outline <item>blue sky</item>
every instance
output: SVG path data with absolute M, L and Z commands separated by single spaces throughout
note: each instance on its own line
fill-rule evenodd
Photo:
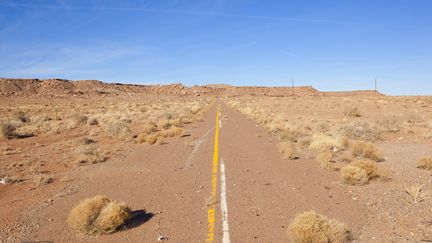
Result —
M 187 85 L 215 83 L 226 83 L 236 85 L 266 85 L 271 86 L 290 85 L 293 78 L 297 85 L 312 85 L 321 90 L 373 89 L 374 77 L 378 78 L 379 89 L 386 94 L 432 94 L 432 0 L 343 0 L 337 1 L 279 0 L 156 0 L 150 1 L 70 0 L 0 0 L 0 77 L 21 77 L 83 79 L 95 79 L 112 82 L 144 83 L 166 83 L 181 82 Z

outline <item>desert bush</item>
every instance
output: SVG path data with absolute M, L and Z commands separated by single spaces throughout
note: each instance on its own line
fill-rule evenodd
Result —
M 49 184 L 53 182 L 53 178 L 47 175 L 39 174 L 41 175 L 37 175 L 33 178 L 34 188 Z
M 401 130 L 401 122 L 395 117 L 389 117 L 391 118 L 387 118 L 377 123 L 382 129 L 383 131 L 388 132 L 395 133 Z
M 114 201 L 104 196 L 95 196 L 95 197 L 86 199 L 82 201 L 75 207 L 71 211 L 67 220 L 68 224 L 76 231 L 86 234 L 103 234 L 115 232 L 131 215 L 129 207 L 123 202 Z
M 280 131 L 279 136 L 279 140 L 283 141 L 287 141 L 293 143 L 299 142 L 298 141 L 298 139 L 305 136 L 304 135 L 300 130 L 301 129 L 283 128 L 285 130 L 277 130 Z M 273 131 L 271 130 L 270 130 L 271 132 Z M 275 130 L 273 130 L 274 133 Z M 276 128 L 272 128 L 274 129 Z M 280 129 L 282 129 L 281 127 Z
M 15 119 L 21 122 L 26 123 L 30 122 L 30 121 L 29 117 L 24 113 L 26 112 L 20 111 L 15 111 L 13 115 Z
M 129 124 L 126 123 L 121 121 L 115 121 L 115 122 L 108 123 L 106 128 L 108 133 L 112 136 L 118 138 L 122 140 L 124 140 L 130 137 L 130 133 L 131 133 L 130 129 Z
M 380 129 L 371 126 L 369 123 L 365 122 L 354 122 L 356 123 L 351 123 L 343 125 L 337 130 L 337 133 L 343 136 L 353 139 L 358 139 L 368 141 L 375 141 L 381 138 L 381 133 Z
M 0 139 L 9 139 L 15 136 L 15 132 L 17 128 L 18 127 L 14 124 L 9 122 L 4 122 L 6 123 L 0 123 Z
M 336 152 L 345 149 L 348 144 L 348 140 L 345 138 L 341 136 L 331 136 L 323 134 L 315 134 L 312 136 L 312 140 L 310 144 L 310 148 L 320 151 L 326 151 L 331 150 Z
M 137 137 L 137 141 L 138 143 L 142 143 L 146 142 L 146 138 L 148 134 L 146 133 L 140 133 Z
M 85 115 L 75 114 L 72 116 L 73 122 L 77 125 L 85 125 L 87 122 L 89 118 Z
M 376 161 L 381 161 L 383 160 L 378 151 L 376 147 L 371 143 L 359 141 L 358 141 L 352 144 L 352 155 L 358 158 L 368 159 Z
M 147 136 L 146 135 L 145 142 L 146 142 L 151 145 L 155 144 L 158 140 L 159 138 L 159 134 L 151 134 Z
M 341 168 L 340 175 L 343 182 L 344 183 L 350 185 L 363 185 L 367 183 L 368 179 L 367 174 L 365 170 L 358 167 L 356 166 L 348 165 Z
M 380 176 L 378 171 L 378 167 L 376 162 L 374 161 L 363 160 L 359 161 L 356 161 L 352 163 L 352 165 L 362 169 L 366 172 L 367 178 L 369 180 L 377 178 Z
M 91 125 L 98 125 L 99 123 L 100 122 L 96 119 L 98 118 L 92 117 L 88 119 L 88 124 Z
M 346 243 L 350 241 L 351 237 L 350 232 L 346 229 L 345 225 L 341 223 L 334 219 L 330 219 L 313 211 L 310 211 L 298 214 L 288 227 L 288 232 L 289 236 L 294 243 Z
M 87 145 L 95 143 L 95 142 L 97 142 L 92 139 L 85 137 L 81 139 L 80 138 L 80 143 L 84 145 Z
M 412 185 L 414 186 L 406 187 L 405 188 L 405 192 L 409 195 L 410 195 L 414 202 L 416 204 L 423 201 L 425 198 L 425 196 L 422 190 L 423 190 L 421 185 Z
M 422 158 L 417 161 L 417 168 L 429 170 L 432 170 L 432 157 L 424 157 L 426 158 Z
M 166 119 L 163 119 L 159 121 L 157 127 L 164 129 L 168 129 L 172 126 L 171 125 L 170 121 Z
M 333 153 L 329 151 L 321 151 L 316 157 L 317 162 L 319 162 L 321 167 L 329 171 L 330 171 L 334 170 L 334 164 L 332 160 L 333 158 Z
M 78 164 L 94 164 L 104 162 L 107 160 L 105 153 L 95 146 L 81 146 L 76 149 L 75 152 L 78 156 L 78 161 L 77 159 Z
M 287 142 L 279 142 L 277 146 L 280 152 L 283 153 L 284 157 L 284 158 L 289 159 L 294 159 L 298 158 L 296 156 L 295 146 L 291 143 Z
M 183 129 L 178 127 L 172 127 L 170 128 L 162 131 L 161 134 L 162 137 L 173 137 L 181 135 L 183 133 Z
M 356 107 L 351 107 L 347 108 L 344 112 L 344 116 L 348 118 L 356 118 L 361 117 L 361 114 L 358 108 Z
M 326 133 L 330 131 L 330 125 L 326 122 L 322 121 L 320 122 L 315 126 L 315 130 L 320 133 Z

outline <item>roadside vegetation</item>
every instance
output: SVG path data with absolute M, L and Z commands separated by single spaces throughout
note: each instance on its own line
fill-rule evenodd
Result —
M 30 103 L 22 102 L 6 103 L 0 106 L 0 165 L 0 180 L 1 184 L 30 183 L 35 188 L 50 184 L 55 180 L 56 175 L 52 174 L 50 168 L 56 171 L 77 166 L 91 165 L 106 162 L 117 154 L 116 148 L 129 144 L 134 144 L 142 146 L 167 143 L 170 138 L 179 137 L 184 134 L 185 125 L 201 120 L 212 100 L 204 98 L 164 98 L 158 99 L 150 97 L 138 99 L 113 99 L 89 100 L 73 99 L 68 101 L 62 100 L 55 101 L 45 100 Z M 35 143 L 39 146 L 29 146 Z

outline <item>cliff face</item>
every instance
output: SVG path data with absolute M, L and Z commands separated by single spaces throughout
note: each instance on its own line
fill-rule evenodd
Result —
M 57 97 L 95 95 L 109 96 L 122 95 L 156 94 L 167 95 L 193 96 L 208 95 L 235 96 L 247 95 L 258 96 L 291 96 L 293 93 L 297 96 L 333 96 L 356 95 L 377 95 L 372 91 L 336 92 L 321 92 L 310 86 L 297 87 L 293 88 L 289 87 L 242 86 L 216 85 L 186 87 L 181 84 L 157 85 L 142 85 L 114 83 L 106 83 L 95 80 L 86 80 L 72 81 L 61 79 L 46 79 L 42 80 L 36 79 L 16 79 L 0 78 L 0 96 L 30 96 Z

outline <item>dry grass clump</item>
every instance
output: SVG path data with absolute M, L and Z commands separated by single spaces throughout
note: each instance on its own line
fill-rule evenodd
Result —
M 387 118 L 379 122 L 378 123 L 381 128 L 386 132 L 395 133 L 400 131 L 401 129 L 401 122 L 395 117 L 389 117 L 391 118 Z
M 86 115 L 74 114 L 72 117 L 73 120 L 76 125 L 83 125 L 87 124 L 87 123 L 89 119 Z
M 422 158 L 417 161 L 417 168 L 428 170 L 432 170 L 432 157 L 424 157 L 426 158 Z
M 151 135 L 147 135 L 145 139 L 145 142 L 151 145 L 155 144 L 158 140 L 159 138 L 159 134 L 149 134 Z
M 350 241 L 351 237 L 350 232 L 348 231 L 343 223 L 341 223 L 334 219 L 330 219 L 313 211 L 309 211 L 297 215 L 288 228 L 288 232 L 289 236 L 294 243 L 346 243 Z
M 299 158 L 296 156 L 296 152 L 295 147 L 292 143 L 286 142 L 279 142 L 277 146 L 280 152 L 283 153 L 284 157 L 284 158 L 293 160 L 294 159 Z
M 8 139 L 12 138 L 16 135 L 15 132 L 17 128 L 17 126 L 16 125 L 12 123 L 7 122 L 5 123 L 0 123 L 0 139 Z
M 360 161 L 356 161 L 346 166 L 341 169 L 341 177 L 342 181 L 346 184 L 353 185 L 362 185 L 367 183 L 371 180 L 379 178 L 384 181 L 390 179 L 389 173 L 381 168 L 378 167 L 376 161 L 362 160 Z
M 380 177 L 380 175 L 378 171 L 378 167 L 376 162 L 374 161 L 362 160 L 360 161 L 356 161 L 352 163 L 352 165 L 362 169 L 366 172 L 366 174 L 368 181 L 376 178 Z
M 383 159 L 380 155 L 376 147 L 371 143 L 359 141 L 352 144 L 352 155 L 358 158 L 368 159 L 376 161 L 382 161 Z
M 104 196 L 99 195 L 92 198 L 88 198 L 82 201 L 75 207 L 71 211 L 67 220 L 68 224 L 76 231 L 86 234 L 105 234 L 115 232 L 131 215 L 129 207 L 123 202 L 114 201 Z
M 421 185 L 412 185 L 414 186 L 406 187 L 405 188 L 405 192 L 410 195 L 414 202 L 416 204 L 423 201 L 425 198 L 425 196 L 423 192 L 421 191 L 423 190 Z
M 13 115 L 15 119 L 23 123 L 27 123 L 30 122 L 30 118 L 27 116 L 25 112 L 21 111 L 15 111 Z
M 123 121 L 115 121 L 115 122 L 108 123 L 106 128 L 108 133 L 113 136 L 122 140 L 124 140 L 130 137 L 131 130 L 130 129 L 129 124 Z
M 150 134 L 144 133 L 140 133 L 137 138 L 137 142 L 140 143 L 147 143 L 151 145 L 158 143 L 162 143 L 164 137 L 160 134 L 162 133 L 156 132 L 158 133 Z
M 351 107 L 347 108 L 344 112 L 344 116 L 347 118 L 357 118 L 362 116 L 358 108 L 356 107 Z
M 78 164 L 94 164 L 104 162 L 107 160 L 107 157 L 104 152 L 103 152 L 96 146 L 81 146 L 76 149 L 75 152 L 78 156 L 77 160 Z
M 53 182 L 53 178 L 47 175 L 39 174 L 41 175 L 38 175 L 33 178 L 34 188 L 39 187 L 45 185 L 47 185 Z
M 344 150 L 348 144 L 348 140 L 345 138 L 341 136 L 331 136 L 323 134 L 315 134 L 312 136 L 312 140 L 310 144 L 310 148 L 320 151 L 326 151 L 331 150 L 335 152 L 342 150 Z
M 183 128 L 177 127 L 170 127 L 169 129 L 165 130 L 162 131 L 161 134 L 162 137 L 171 137 L 180 136 L 183 132 Z
M 358 139 L 368 141 L 375 141 L 380 139 L 381 137 L 381 130 L 376 127 L 371 126 L 369 123 L 365 122 L 353 122 L 355 123 L 351 123 L 343 125 L 337 130 L 338 134 L 353 139 Z
M 137 142 L 140 143 L 144 143 L 146 141 L 146 137 L 149 135 L 146 133 L 140 133 L 137 137 Z
M 367 183 L 368 181 L 367 174 L 365 170 L 358 167 L 356 166 L 349 165 L 342 167 L 340 174 L 343 182 L 344 183 L 350 185 L 363 185 Z
M 282 141 L 287 141 L 293 143 L 294 143 L 298 142 L 299 138 L 304 137 L 304 134 L 298 128 L 292 129 L 294 128 L 283 128 L 286 130 L 280 130 L 279 133 L 279 139 Z M 271 129 L 270 131 L 272 131 Z
M 98 119 L 95 117 L 90 117 L 88 120 L 88 124 L 91 125 L 98 125 L 99 123 Z
M 316 156 L 316 160 L 319 162 L 321 167 L 329 171 L 333 171 L 335 169 L 334 164 L 333 157 L 333 153 L 329 151 L 322 151 Z

